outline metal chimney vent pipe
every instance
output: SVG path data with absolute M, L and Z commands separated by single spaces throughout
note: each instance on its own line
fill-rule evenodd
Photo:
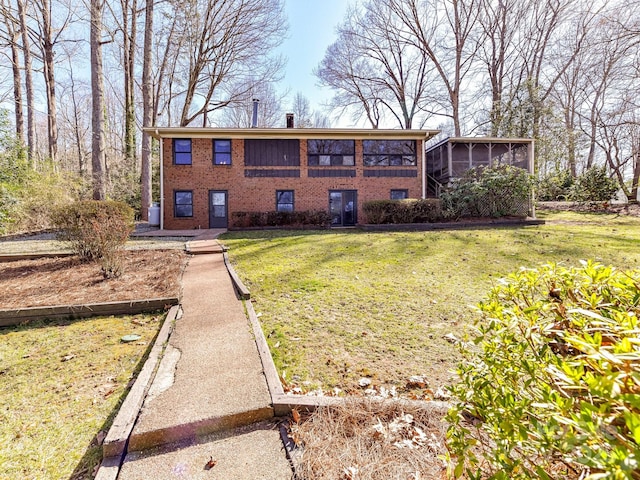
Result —
M 254 98 L 252 101 L 253 101 L 253 109 L 251 127 L 253 128 L 257 128 L 258 122 L 258 109 L 259 99 Z
M 294 114 L 292 113 L 287 113 L 286 116 L 286 127 L 289 128 L 294 128 Z

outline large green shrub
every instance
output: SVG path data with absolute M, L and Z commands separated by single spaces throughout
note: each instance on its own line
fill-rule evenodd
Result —
M 571 199 L 578 202 L 593 202 L 610 201 L 619 189 L 618 182 L 608 175 L 604 166 L 600 167 L 596 166 L 586 170 L 583 174 L 576 178 L 571 190 Z
M 105 278 L 117 277 L 123 272 L 119 254 L 119 250 L 126 242 L 134 228 L 134 213 L 132 208 L 123 202 L 87 200 L 74 203 L 61 208 L 56 212 L 53 221 L 59 230 L 59 239 L 70 242 L 72 248 L 82 259 L 99 262 Z
M 640 271 L 623 272 L 595 263 L 585 263 L 579 268 L 566 268 L 555 265 L 547 265 L 537 269 L 523 269 L 500 282 L 479 305 L 482 316 L 465 362 L 459 366 L 459 383 L 451 389 L 456 402 L 449 412 L 448 447 L 457 460 L 455 477 L 465 474 L 470 478 L 515 479 L 640 479 L 640 297 Z
M 401 224 L 433 222 L 444 219 L 443 218 L 439 199 L 407 199 L 403 200 L 374 200 L 363 203 L 363 211 L 366 218 L 366 222 L 372 224 Z
M 569 200 L 572 194 L 572 190 L 575 179 L 574 178 L 569 170 L 560 170 L 551 172 L 544 176 L 538 181 L 536 194 L 538 201 L 564 201 Z
M 526 170 L 508 165 L 499 165 L 494 167 L 476 167 L 468 170 L 461 178 L 456 180 L 441 196 L 442 206 L 445 215 L 455 218 L 466 217 L 484 217 L 527 216 L 533 185 L 533 178 Z

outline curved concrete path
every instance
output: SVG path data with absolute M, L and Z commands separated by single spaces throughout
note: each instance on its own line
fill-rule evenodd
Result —
M 221 254 L 208 253 L 192 256 L 183 275 L 182 316 L 178 319 L 128 442 L 127 454 L 117 476 L 119 480 L 186 478 L 190 479 L 292 479 L 292 473 L 274 416 L 271 400 L 259 355 L 242 301 L 237 298 Z M 210 238 L 196 238 L 198 250 L 209 251 L 217 242 Z

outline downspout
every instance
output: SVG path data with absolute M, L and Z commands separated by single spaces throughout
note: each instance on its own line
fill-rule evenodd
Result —
M 421 166 L 422 170 L 421 174 L 422 180 L 422 185 L 421 198 L 426 199 L 426 156 L 425 149 L 426 151 L 426 136 L 422 143 L 421 150 Z
M 163 137 L 159 137 L 160 139 L 160 155 L 159 159 L 160 163 L 160 230 L 164 230 L 164 170 L 163 159 L 164 145 L 164 141 Z M 158 137 L 158 131 L 156 128 L 155 132 Z

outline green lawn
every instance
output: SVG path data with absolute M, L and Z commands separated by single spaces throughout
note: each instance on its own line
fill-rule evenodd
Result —
M 38 322 L 23 326 L 0 329 L 0 479 L 69 479 L 92 478 L 91 473 L 101 458 L 101 447 L 92 441 L 101 431 L 106 434 L 118 406 L 157 332 L 164 317 L 164 314 L 129 317 L 105 317 L 72 321 Z M 139 342 L 121 343 L 120 338 L 128 333 L 141 335 Z
M 287 380 L 308 390 L 320 387 L 326 391 L 337 387 L 347 391 L 360 388 L 356 384 L 362 376 L 371 377 L 374 385 L 393 385 L 402 388 L 410 376 L 424 374 L 430 378 L 432 390 L 449 382 L 458 357 L 456 349 L 442 337 L 449 332 L 461 337 L 476 316 L 472 306 L 480 300 L 496 280 L 521 267 L 533 267 L 541 263 L 554 262 L 573 265 L 584 259 L 593 259 L 625 269 L 638 267 L 640 260 L 640 218 L 607 215 L 541 211 L 538 216 L 548 221 L 547 225 L 518 228 L 474 229 L 456 231 L 371 233 L 356 231 L 271 231 L 231 232 L 221 238 L 239 274 L 250 290 L 278 369 Z

